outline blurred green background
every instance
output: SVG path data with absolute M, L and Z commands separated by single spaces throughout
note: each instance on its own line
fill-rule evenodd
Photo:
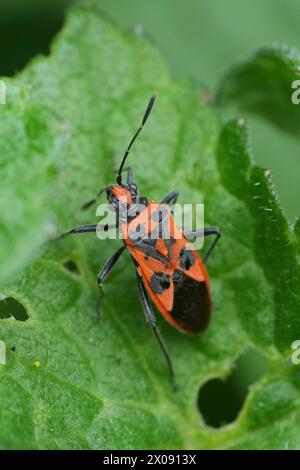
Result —
M 208 89 L 212 96 L 228 67 L 236 61 L 244 57 L 248 57 L 260 47 L 283 43 L 300 48 L 300 41 L 298 21 L 300 17 L 300 0 L 254 0 L 250 2 L 246 0 L 154 0 L 95 0 L 101 9 L 119 25 L 124 29 L 142 31 L 155 43 L 162 52 L 170 66 L 171 73 L 174 78 L 191 80 L 196 86 Z M 1 0 L 0 15 L 0 76 L 13 75 L 23 68 L 32 57 L 39 53 L 48 54 L 51 40 L 63 25 L 65 10 L 73 0 Z M 298 203 L 300 192 L 299 178 L 300 172 L 300 140 L 282 132 L 263 120 L 252 116 L 247 116 L 252 138 L 252 144 L 257 163 L 273 171 L 273 177 L 282 205 L 291 221 L 300 213 Z M 199 398 L 208 414 L 208 422 L 217 426 L 235 417 L 245 396 L 247 388 L 261 373 L 264 361 L 250 351 L 237 364 L 236 373 L 231 376 L 227 385 L 227 396 L 223 403 L 224 417 L 221 411 L 210 408 L 210 398 L 225 393 L 221 385 L 215 381 Z
M 184 3 L 180 0 L 95 0 L 103 11 L 124 29 L 141 28 L 160 49 L 168 62 L 174 78 L 182 78 L 192 80 L 197 86 L 206 87 L 213 95 L 218 83 L 229 66 L 239 59 L 251 55 L 257 48 L 278 43 L 283 43 L 300 48 L 300 42 L 298 20 L 300 16 L 300 2 L 296 0 L 251 0 L 188 0 Z M 67 0 L 2 0 L 0 19 L 0 75 L 12 75 L 23 67 L 31 57 L 41 52 L 48 53 L 50 41 L 63 24 L 65 7 L 74 2 Z M 296 138 L 279 131 L 270 124 L 261 119 L 247 116 L 252 138 L 252 144 L 257 162 L 273 172 L 273 179 L 276 185 L 282 205 L 291 221 L 300 213 L 298 203 L 300 192 L 299 178 L 300 172 L 300 141 Z

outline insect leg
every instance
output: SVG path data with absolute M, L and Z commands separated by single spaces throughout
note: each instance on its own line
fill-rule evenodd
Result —
M 170 205 L 171 204 L 175 204 L 179 195 L 180 194 L 176 191 L 170 191 L 161 202 L 161 204 L 166 204 Z
M 205 264 L 216 245 L 221 236 L 220 228 L 216 227 L 208 227 L 206 228 L 189 232 L 185 232 L 185 235 L 188 240 L 192 240 L 196 238 L 205 237 L 210 235 L 214 235 L 215 237 L 214 239 L 208 248 L 202 259 Z
M 217 243 L 221 236 L 221 233 L 218 227 L 210 227 L 204 229 L 204 236 L 213 235 L 215 236 L 214 240 L 212 242 L 205 253 L 203 257 L 203 262 L 206 263 L 208 259 L 215 247 Z
M 118 249 L 106 263 L 99 273 L 97 277 L 97 282 L 99 289 L 99 297 L 98 302 L 96 308 L 96 317 L 99 322 L 100 316 L 100 309 L 104 294 L 103 293 L 103 284 L 105 280 L 117 262 L 119 258 L 123 252 L 125 248 L 124 244 L 123 246 L 122 246 Z
M 169 372 L 171 379 L 173 389 L 176 390 L 177 386 L 176 385 L 174 372 L 171 359 L 163 340 L 158 331 L 155 316 L 149 303 L 148 297 L 143 282 L 137 272 L 137 279 L 140 296 L 143 309 L 146 319 L 157 341 L 166 361 Z
M 81 206 L 81 210 L 83 210 L 87 209 L 95 203 L 100 196 L 106 189 L 106 187 L 98 191 L 97 196 L 92 199 L 89 200 Z
M 69 235 L 74 234 L 92 232 L 101 231 L 107 231 L 111 229 L 117 227 L 114 225 L 105 224 L 103 225 L 98 224 L 96 225 L 87 225 L 83 226 L 75 227 L 68 231 L 50 240 L 53 241 L 58 240 L 63 238 Z

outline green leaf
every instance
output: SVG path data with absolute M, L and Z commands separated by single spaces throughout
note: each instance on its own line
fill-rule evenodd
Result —
M 1 292 L 2 298 L 13 297 L 25 307 L 29 317 L 26 321 L 3 318 L 0 322 L 0 339 L 6 344 L 6 364 L 0 365 L 0 448 L 90 448 L 94 449 L 171 448 L 300 448 L 298 413 L 300 369 L 290 362 L 291 346 L 299 330 L 299 268 L 296 237 L 291 231 L 280 208 L 267 173 L 251 163 L 247 130 L 243 121 L 232 121 L 223 127 L 216 111 L 202 103 L 197 93 L 186 84 L 173 82 L 159 53 L 147 41 L 119 32 L 91 6 L 71 8 L 64 29 L 56 40 L 49 57 L 35 59 L 26 70 L 11 82 L 13 93 L 8 94 L 10 105 L 1 109 L 1 127 L 6 126 L 6 146 L 1 153 L 11 166 L 2 172 L 4 200 L 3 228 L 9 235 L 1 244 L 1 256 L 5 256 L 5 266 L 1 265 L 3 279 L 34 258 Z M 47 238 L 49 220 L 56 221 L 58 233 L 77 225 L 97 222 L 93 210 L 82 213 L 78 208 L 102 187 L 114 180 L 112 153 L 119 160 L 138 123 L 153 89 L 159 94 L 154 110 L 130 157 L 141 193 L 158 201 L 171 189 L 178 188 L 182 202 L 204 202 L 206 225 L 220 225 L 224 236 L 209 263 L 214 308 L 210 326 L 199 336 L 184 335 L 169 326 L 159 315 L 158 322 L 173 359 L 179 385 L 177 394 L 171 389 L 164 362 L 144 319 L 135 282 L 134 268 L 127 254 L 121 259 L 106 284 L 101 323 L 95 321 L 95 306 L 97 301 L 96 274 L 119 243 L 87 234 L 50 243 L 40 254 L 40 243 Z M 234 423 L 216 430 L 206 425 L 196 406 L 199 389 L 211 377 L 226 377 L 234 367 L 237 357 L 250 345 L 267 359 L 268 369 L 262 379 L 253 385 L 240 414 Z M 16 220 L 22 230 L 13 231 L 12 220 Z M 19 90 L 29 90 L 25 101 Z M 19 207 L 17 217 L 13 215 L 13 207 Z
M 300 55 L 298 51 L 285 46 L 262 49 L 249 58 L 240 62 L 230 69 L 221 82 L 218 90 L 216 100 L 221 107 L 234 106 L 243 111 L 259 115 L 271 121 L 272 123 L 290 133 L 298 135 L 300 123 L 299 89 L 300 67 Z M 293 93 L 295 104 L 292 100 Z
M 14 80 L 6 81 L 7 104 L 1 106 L 0 152 L 1 156 L 0 167 L 1 191 L 0 214 L 0 266 L 0 283 L 2 284 L 27 262 L 32 258 L 35 248 L 45 235 L 49 213 L 46 203 L 52 190 L 56 169 L 55 163 L 61 147 L 63 135 L 62 126 L 52 109 L 48 109 L 43 103 L 32 103 L 30 96 L 30 85 L 25 83 L 19 77 Z

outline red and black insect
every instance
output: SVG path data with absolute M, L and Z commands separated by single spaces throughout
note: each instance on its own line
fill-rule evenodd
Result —
M 104 190 L 111 208 L 116 212 L 116 224 L 113 228 L 118 227 L 122 236 L 123 244 L 106 263 L 98 275 L 97 280 L 101 293 L 103 284 L 108 275 L 126 248 L 129 252 L 135 266 L 139 291 L 144 313 L 166 360 L 172 380 L 174 385 L 174 374 L 171 360 L 164 343 L 157 329 L 155 316 L 149 301 L 148 294 L 159 311 L 168 322 L 183 332 L 197 333 L 208 325 L 211 309 L 210 284 L 205 264 L 213 250 L 220 236 L 220 231 L 218 227 L 211 227 L 194 231 L 189 233 L 184 233 L 176 225 L 168 207 L 177 201 L 178 195 L 177 191 L 171 191 L 159 204 L 138 194 L 137 187 L 133 180 L 132 168 L 127 169 L 126 183 L 121 180 L 125 162 L 132 146 L 147 120 L 155 100 L 155 94 L 150 100 L 140 126 L 136 132 L 126 150 L 118 171 L 115 184 L 101 189 L 96 198 L 89 201 L 82 208 L 86 208 L 93 204 Z M 188 240 L 213 235 L 214 239 L 201 260 L 199 255 Z M 61 237 L 75 233 L 94 232 L 101 230 L 108 231 L 112 226 L 99 224 L 76 227 L 65 233 Z

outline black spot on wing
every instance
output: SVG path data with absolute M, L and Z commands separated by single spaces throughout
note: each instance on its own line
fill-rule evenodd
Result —
M 170 277 L 169 275 L 162 272 L 155 272 L 152 276 L 150 282 L 151 287 L 153 291 L 157 294 L 161 294 L 162 292 L 170 287 Z
M 211 307 L 210 300 L 210 296 L 205 282 L 199 282 L 187 276 L 181 270 L 175 270 L 173 275 L 174 287 L 174 297 L 173 308 L 170 313 L 176 322 L 185 327 L 193 332 L 197 332 L 203 329 L 207 326 L 209 320 Z
M 155 259 L 159 261 L 164 264 L 165 267 L 168 267 L 169 263 L 169 260 L 157 250 L 153 244 L 149 242 L 149 239 L 145 239 L 140 241 L 134 242 L 136 248 L 143 252 L 143 254 Z
M 181 268 L 185 270 L 189 270 L 191 266 L 195 263 L 195 257 L 192 250 L 186 249 L 187 248 L 182 248 L 179 255 L 179 263 Z

